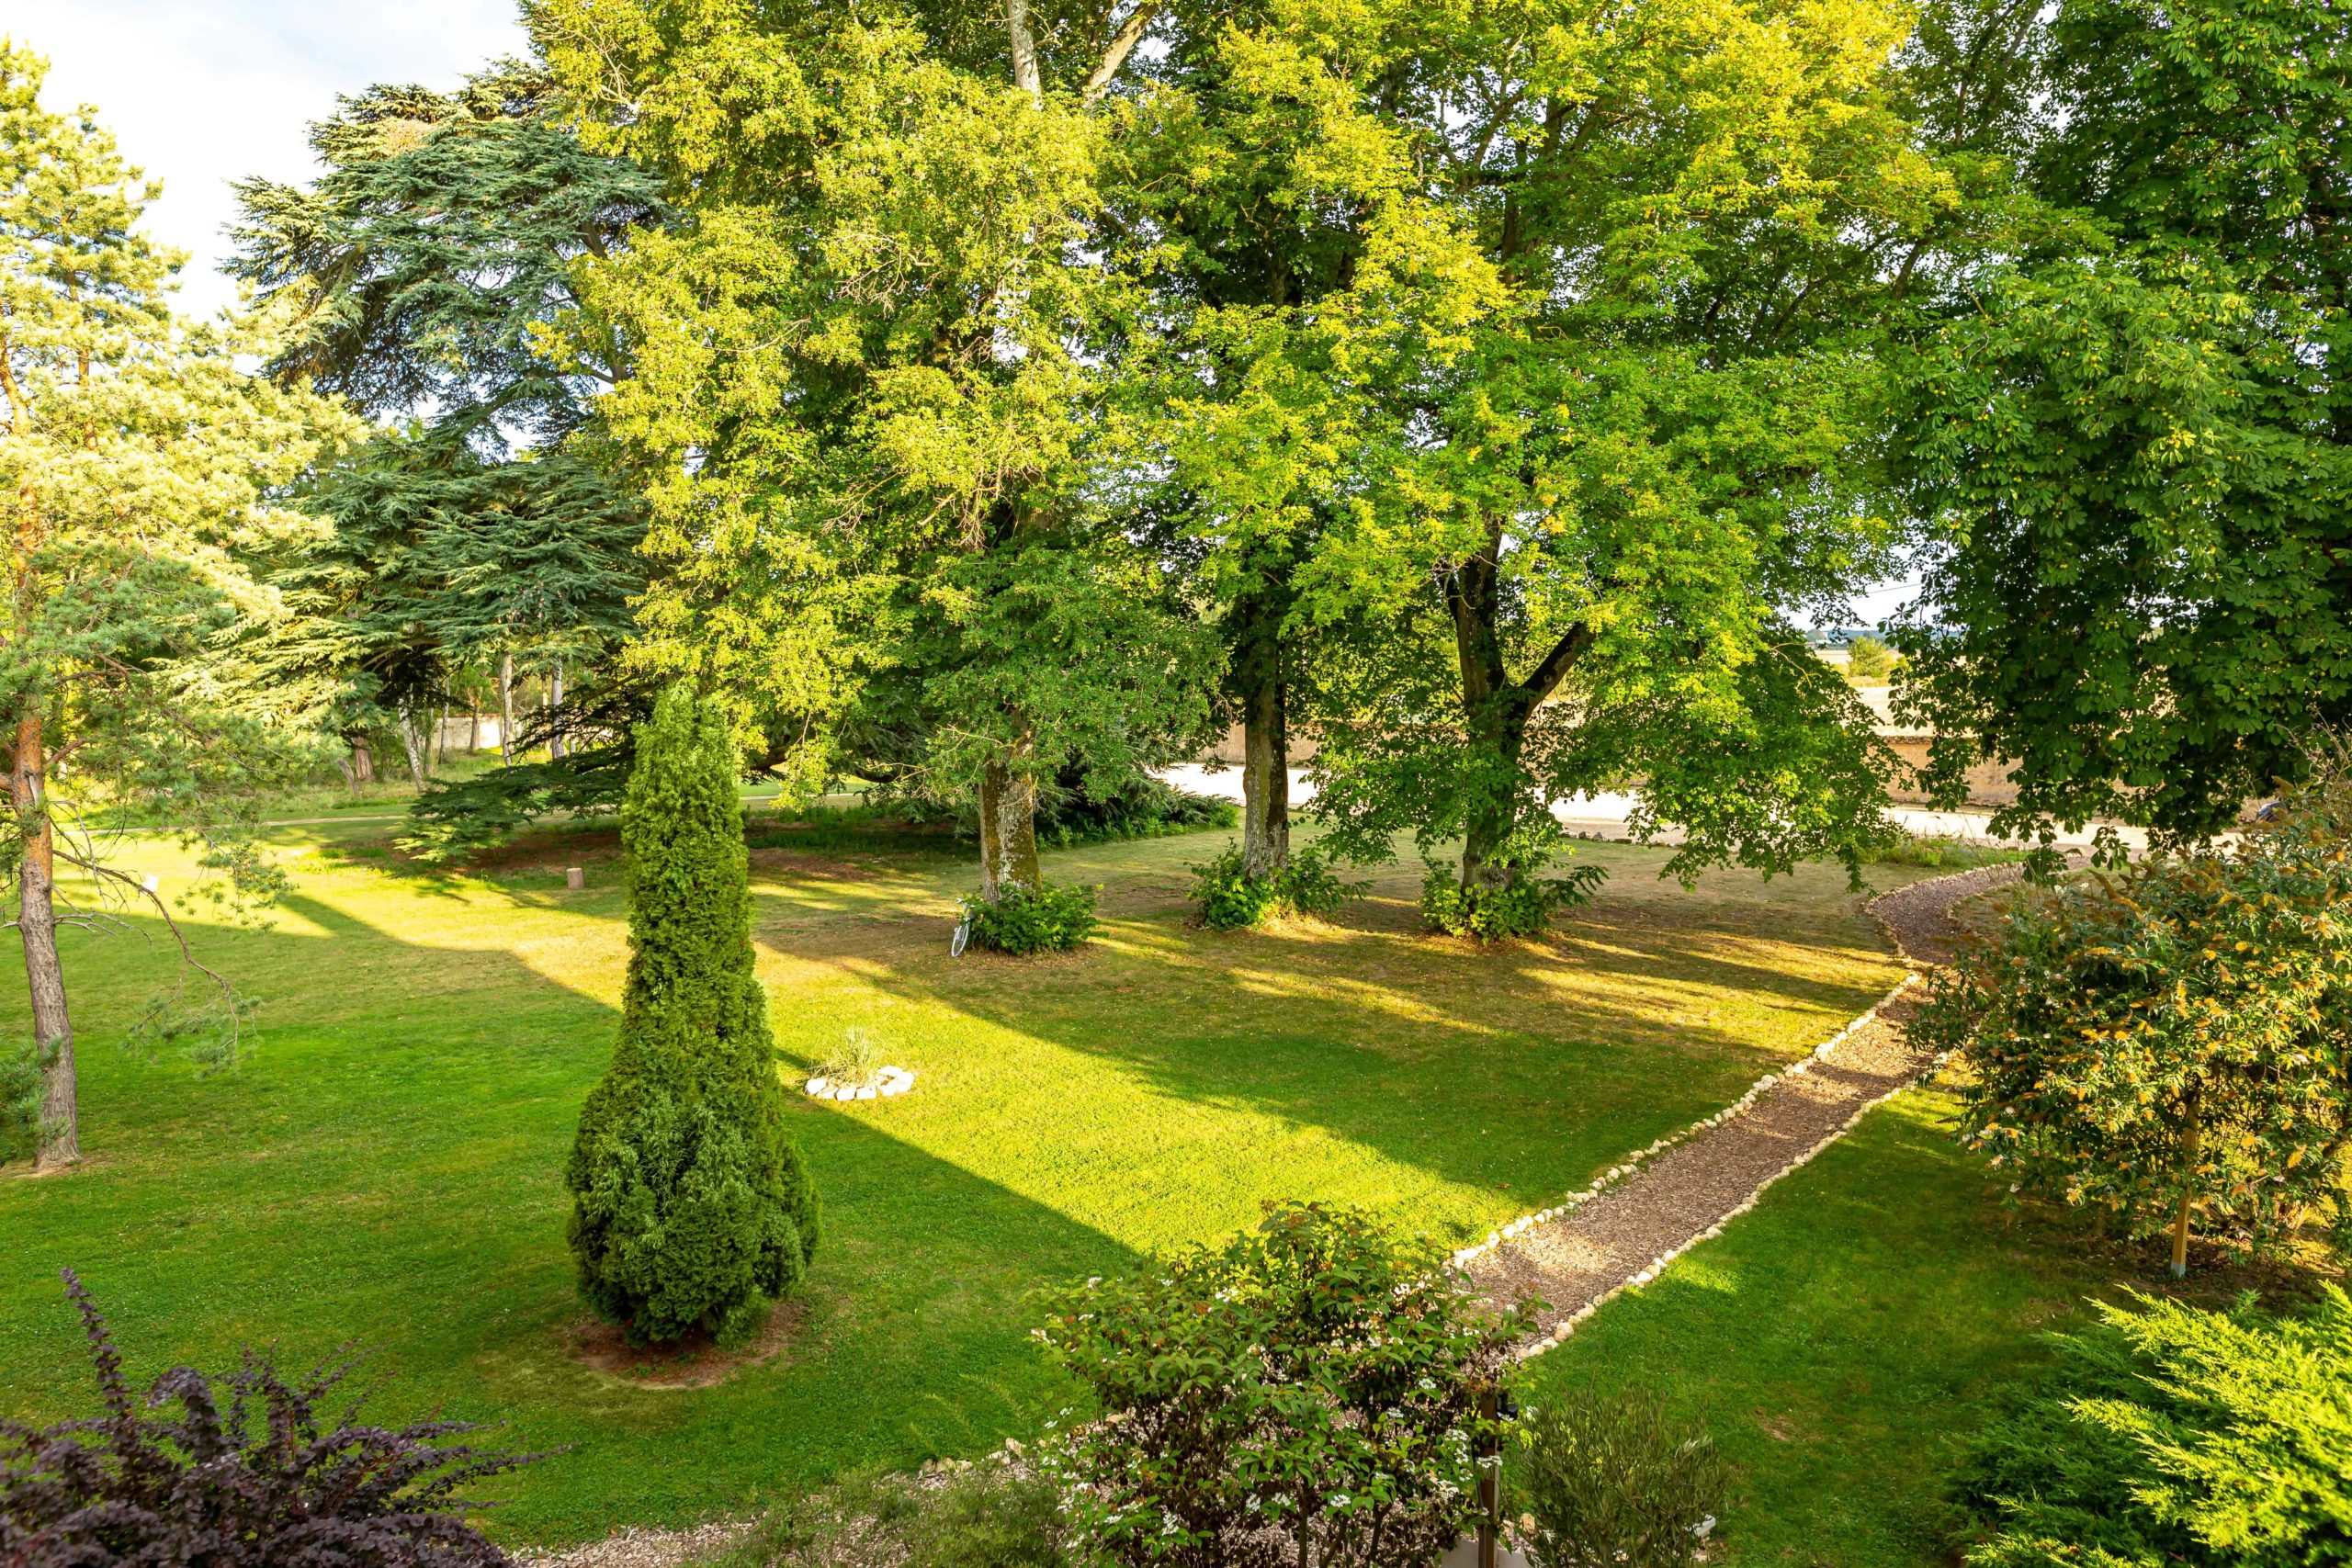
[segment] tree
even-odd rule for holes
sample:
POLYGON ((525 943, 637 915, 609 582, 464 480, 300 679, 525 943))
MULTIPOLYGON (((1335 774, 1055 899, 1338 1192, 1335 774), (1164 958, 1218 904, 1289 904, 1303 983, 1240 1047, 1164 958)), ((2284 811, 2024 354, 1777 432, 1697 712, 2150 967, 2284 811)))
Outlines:
MULTIPOLYGON (((144 896, 168 922, 169 911, 76 826, 81 808, 105 806, 188 832, 237 896, 266 897, 277 879, 245 836, 256 791, 315 761, 298 732, 316 693, 259 679, 232 653, 241 634, 280 613, 262 574, 315 531, 277 497, 314 456, 356 433, 348 416, 300 383, 281 385, 243 372, 240 358, 274 353, 280 340, 263 319, 199 324, 174 315, 166 295, 178 258, 153 246, 135 227, 155 188, 124 163, 89 109, 62 116, 40 105, 44 61, 0 45, 0 401, 9 437, 0 447, 0 480, 10 498, 9 592, 0 636, 0 720, 9 739, 10 782, 0 854, 14 883, 44 1089, 38 1161, 50 1168, 79 1158, 74 1034, 56 939, 59 925, 94 917, 62 901, 56 873, 62 861, 117 895, 144 896)), ((233 1037, 234 1005, 220 1015, 233 1037)))
POLYGON ((1463 324, 1492 301, 1498 283, 1471 240, 1430 194, 1411 141, 1353 90, 1359 84, 1278 33, 1185 12, 1159 28, 1161 48, 1135 71, 1146 87, 1120 107, 1098 228, 1115 271, 1148 293, 1150 310, 1129 343, 1120 389, 1133 423, 1132 443, 1114 483, 1211 604, 1226 650, 1225 698, 1244 734, 1242 873, 1269 895, 1289 863, 1288 739, 1295 717, 1313 711, 1318 643, 1299 603, 1301 570, 1334 528, 1334 513, 1363 502, 1407 413, 1395 394, 1427 359, 1458 355, 1463 324))
POLYGON ((1965 1049, 1974 1072, 1962 1090, 1961 1137, 2024 1183, 2104 1211, 2134 1237, 2170 1231, 2174 1273, 2184 1274, 2192 1226, 2201 1213, 2209 1235, 2235 1250, 2269 1245, 2315 1203, 2333 1205, 2340 1224, 2352 1209, 2352 870, 2345 860, 2352 804, 2340 785, 2295 796, 2285 815, 2227 852, 2162 861, 2030 896, 2011 912, 1996 940, 1939 974, 1911 1034, 1927 1050, 1965 1049))
POLYGON ((1641 780, 1657 818, 1689 828, 1677 869, 1728 859, 1775 870, 1822 852, 1853 855, 1879 833, 1880 759, 1860 704, 1817 672, 1791 620, 1836 608, 1846 587, 1882 561, 1889 535, 1856 452, 1877 421, 1870 348, 1913 273, 1894 259, 1928 243, 1962 195, 1890 107, 1883 63, 1904 31, 1894 9, 1856 4, 1796 20, 1765 6, 1359 8, 1337 18, 1301 0, 1251 26, 1250 46, 1301 83, 1362 107, 1362 128, 1329 156, 1387 146, 1432 209, 1413 226, 1444 225, 1471 244, 1428 326, 1451 344, 1382 379, 1370 441, 1354 455, 1363 479, 1299 575, 1300 615, 1349 649, 1335 659, 1317 770, 1323 807, 1361 853, 1379 853, 1400 829, 1430 845, 1462 838, 1461 895, 1539 908, 1522 890, 1561 840, 1549 806, 1561 795, 1641 780))
MULTIPOLYGON (((626 372, 625 345, 574 337, 558 354, 543 331, 577 300, 569 272, 581 258, 614 254, 631 229, 664 220, 656 180, 630 163, 589 152, 557 118, 545 73, 508 61, 445 95, 413 86, 373 86, 311 128, 311 143, 328 172, 308 187, 241 181, 238 275, 302 312, 306 332, 270 363, 281 378, 313 378, 371 413, 401 422, 315 486, 308 504, 334 525, 334 538, 290 568, 282 585, 301 615, 267 652, 274 662, 343 682, 337 723, 355 738, 388 717, 400 728, 417 784, 426 784, 428 715, 494 671, 510 762, 515 750, 514 666, 541 671, 556 708, 599 705, 646 577, 635 553, 645 530, 641 506, 604 471, 590 416, 593 391, 626 372)), ((480 787, 467 803, 497 817, 516 800, 581 794, 576 771, 559 765, 480 787)), ((546 728, 560 760, 571 728, 560 711, 546 728)), ((620 774, 597 755, 588 770, 607 791, 620 774)))
POLYGON ((2313 738, 2352 719, 2352 391, 2343 371, 2352 335, 2352 193, 2345 184, 2352 27, 2332 8, 2206 0, 2183 6, 2066 0, 2010 45, 2032 65, 2039 113, 2015 119, 1998 145, 2024 172, 2024 196, 2054 209, 1978 271, 1969 299, 1921 342, 1903 378, 1894 455, 1923 534, 1925 591, 1898 638, 1911 666, 1912 716, 1939 731, 1929 780, 1955 800, 1972 763, 1996 760, 2011 770, 2019 795, 2000 819, 2021 829, 2112 815, 2190 841, 2230 823, 2246 801, 2305 773, 2313 738))
POLYGON ((625 1325, 633 1343, 669 1341, 698 1329, 722 1343, 740 1342, 800 1279, 820 1235, 815 1190, 785 1126, 786 1109, 762 987, 754 972, 738 753, 725 710, 678 684, 664 692, 638 739, 621 823, 630 890, 630 946, 619 1041, 605 1074, 586 1099, 566 1178, 575 1201, 569 1234, 584 1295, 601 1315, 625 1325))
POLYGON ((1892 650, 1885 642, 1875 637, 1863 636, 1853 638, 1849 646, 1846 672, 1849 680, 1860 683, 1886 682, 1894 673, 1895 660, 1892 650))
MULTIPOLYGON (((1091 87, 1063 93, 1076 53, 1033 39, 1023 7, 978 32, 943 16, 936 44, 906 18, 687 0, 612 6, 560 1, 534 13, 549 64, 595 116, 583 134, 668 175, 681 224, 584 273, 586 336, 617 333, 636 345, 636 371, 604 405, 653 509, 648 548, 662 573, 644 607, 643 660, 802 720, 812 748, 854 729, 918 738, 920 770, 978 805, 983 897, 1039 885, 1034 823, 1038 788, 1074 758, 1110 776, 1166 756, 1202 727, 1207 660, 1167 578, 1088 491, 1102 364, 1087 351, 1116 333, 1120 304, 1084 247, 1101 148, 1091 87)), ((1122 31, 1085 69, 1114 73, 1135 40, 1122 31)))

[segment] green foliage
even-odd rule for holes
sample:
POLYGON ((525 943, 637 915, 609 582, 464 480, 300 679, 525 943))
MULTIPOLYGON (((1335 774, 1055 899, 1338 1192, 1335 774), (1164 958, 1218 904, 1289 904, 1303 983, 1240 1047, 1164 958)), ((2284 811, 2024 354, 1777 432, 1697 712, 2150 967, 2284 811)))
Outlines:
POLYGON ((408 809, 407 829, 398 840, 400 847, 431 864, 457 860, 499 844, 533 823, 561 814, 575 820, 610 814, 624 795, 634 761, 631 746, 616 742, 568 750, 561 758, 497 768, 459 779, 438 780, 421 792, 408 809))
POLYGON ((1039 1338, 1097 1397, 1105 1417, 1069 1432, 1046 1461, 1069 1484, 1077 1533, 1114 1562, 1206 1568, 1238 1560, 1254 1537, 1276 1561, 1365 1565, 1433 1559, 1473 1513, 1480 1453, 1499 1435, 1478 1413, 1478 1395, 1502 1379, 1521 1319, 1477 1307, 1466 1280, 1446 1271, 1432 1243, 1402 1241, 1363 1214, 1315 1203, 1274 1207, 1262 1224, 1219 1247, 1195 1247, 1127 1277, 1059 1292, 1039 1338))
MULTIPOLYGON (((157 193, 86 110, 55 114, 40 104, 46 62, 0 38, 0 486, 11 499, 9 592, 0 615, 0 731, 8 737, 11 784, 0 805, 0 873, 14 886, 9 924, 21 937, 36 1033, 46 1052, 70 1037, 70 1004, 55 942, 57 923, 104 919, 107 906, 139 900, 171 919, 171 909, 115 863, 119 842, 81 829, 85 810, 142 821, 201 845, 205 885, 194 892, 242 914, 283 891, 285 874, 254 842, 260 799, 320 761, 309 729, 321 693, 258 672, 240 649, 284 614, 264 581, 273 564, 309 543, 314 525, 283 502, 307 466, 358 434, 350 415, 307 387, 279 388, 243 368, 285 342, 285 312, 232 313, 209 324, 177 317, 169 294, 181 258, 148 239, 142 214, 157 193), (74 904, 58 890, 58 869, 84 874, 95 897, 74 904)), ((44 1164, 79 1157, 74 1118, 59 1115, 38 1130, 44 1164)), ((70 1089, 74 1064, 59 1051, 46 1067, 70 1089)))
POLYGON ((1101 438, 1102 362, 1121 304, 1081 256, 1104 139, 1102 121, 1073 103, 1009 92, 1004 67, 959 26, 931 37, 905 17, 823 9, 781 12, 699 0, 616 6, 559 0, 532 14, 549 63, 583 111, 594 144, 640 158, 670 177, 684 222, 580 274, 582 305, 565 335, 593 344, 617 333, 640 351, 605 404, 608 425, 652 507, 647 551, 660 572, 642 605, 644 662, 750 694, 783 713, 813 774, 839 761, 856 774, 967 796, 991 773, 1045 784, 1074 756, 1118 779, 1170 757, 1204 728, 1211 652, 1168 574, 1130 539, 1125 514, 1088 484, 1088 447, 1101 438))
POLYGON ((983 947, 1009 954, 1022 955, 1070 950, 1083 943, 1100 922, 1096 908, 1100 886, 1058 885, 1042 879, 1035 888, 1008 884, 994 904, 976 897, 963 900, 963 918, 970 922, 969 939, 983 947))
POLYGON ((1952 871, 2028 860, 2030 851, 1939 835, 1905 835, 1894 842, 1865 851, 1861 857, 1864 864, 1884 864, 1938 868, 1952 871))
POLYGON ((1845 673, 1849 680, 1859 683, 1874 683, 1887 681, 1894 673, 1896 660, 1894 651, 1883 639, 1870 636, 1860 636, 1852 639, 1849 646, 1845 673))
POLYGON ((2055 1372, 1979 1436, 1953 1489, 1987 1535, 1967 1553, 1975 1568, 2049 1568, 2088 1562, 2131 1568, 2285 1568, 2352 1562, 2352 1298, 2329 1284, 2307 1316, 2270 1317, 2245 1302, 2225 1314, 2142 1297, 2135 1310, 2102 1304, 2103 1325, 2057 1340, 2063 1358, 2055 1372))
POLYGON ((1285 863, 1270 875, 1252 876, 1246 871, 1242 845, 1231 841, 1209 862, 1189 865, 1194 878, 1191 897, 1201 903, 1203 921, 1211 930, 1235 930, 1256 926, 1272 918, 1327 917, 1347 901, 1365 896, 1370 882, 1340 877, 1337 848, 1317 843, 1295 849, 1285 863))
POLYGON ((1430 862, 1424 879, 1419 906, 1424 922, 1430 930, 1485 942, 1539 937, 1547 932, 1556 913, 1589 902, 1607 873, 1595 866, 1572 867, 1560 876, 1545 876, 1523 866, 1512 865, 1507 877, 1495 884, 1464 886, 1452 868, 1430 862))
POLYGON ((37 1150, 41 1113, 45 1054, 38 1042, 28 1036, 0 1043, 0 1166, 32 1158, 37 1150))
POLYGON ((1929 549, 1917 621, 1900 629, 1918 718, 1939 730, 1934 777, 1955 800, 1969 764, 1996 758, 2016 770, 2018 825, 2113 816, 2191 839, 2228 826, 2245 802, 2307 772, 2312 735, 2352 719, 2352 570, 2341 544, 2352 484, 2352 384, 2346 376, 2352 252, 2341 217, 2352 41, 2335 10, 2240 0, 2064 0, 2015 37, 1960 57, 2030 93, 2037 109, 1994 146, 2027 176, 2020 195, 2056 210, 2009 239, 1897 375, 1894 455, 1929 549), (2027 73, 1993 64, 2007 49, 2028 62, 2027 73))
POLYGON ((1514 1434, 1523 1456, 1515 1461, 1513 1507, 1532 1516, 1534 1529, 1525 1543, 1537 1568, 1669 1568, 1701 1560, 1728 1493, 1731 1471, 1702 1429, 1670 1417, 1654 1393, 1630 1390, 1613 1394, 1587 1390, 1565 1393, 1526 1413, 1514 1434))
POLYGON ((952 1461, 918 1476, 877 1474, 854 1475, 817 1493, 797 1496, 765 1513, 741 1540, 698 1563, 698 1568, 876 1568, 903 1563, 926 1568, 1072 1568, 1082 1560, 1069 1546, 1055 1483, 1013 1467, 999 1455, 972 1465, 952 1461))
MULTIPOLYGON (((332 532, 282 570, 277 583, 292 614, 253 650, 266 669, 328 689, 324 724, 348 740, 390 725, 401 733, 420 787, 429 764, 420 741, 435 711, 456 696, 479 708, 493 665, 549 672, 560 666, 576 693, 585 673, 608 665, 633 621, 629 600, 643 590, 644 508, 605 469, 589 420, 593 391, 624 368, 618 338, 559 357, 544 352, 540 335, 571 291, 568 270, 583 257, 624 248, 629 231, 665 220, 653 176, 626 162, 587 152, 554 113, 545 75, 507 62, 446 96, 413 86, 377 86, 345 101, 310 137, 326 173, 308 187, 241 181, 238 273, 268 298, 301 310, 304 331, 270 362, 276 376, 329 387, 393 425, 313 483, 304 503, 332 532)), ((435 852, 456 852, 584 795, 607 807, 619 797, 617 770, 488 794, 473 790, 418 810, 416 840, 435 852)))
POLYGON ((2347 1136, 2352 1121, 2352 865, 2346 856, 2352 792, 2340 785, 2295 795, 2280 817, 2226 852, 2143 863, 2123 877, 2095 876, 2019 900, 1991 943, 1969 951, 1930 980, 1929 999, 1909 1029, 1924 1050, 1966 1049, 1973 1072, 1963 1089, 1961 1136, 2024 1184, 2113 1213, 2131 1235, 2148 1235, 2193 1210, 2214 1238, 2235 1249, 2267 1246, 2306 1204, 2346 1205, 2347 1136))
POLYGON ((1107 784, 1108 770, 1100 774, 1088 771, 1082 761, 1066 767, 1055 781, 1056 787, 1041 794, 1036 818, 1036 832, 1040 845, 1059 848, 1171 835, 1237 826, 1239 813, 1232 802, 1186 794, 1147 775, 1137 775, 1124 784, 1107 784))
POLYGON ((569 1233, 584 1295, 601 1314, 626 1326, 633 1342, 667 1341, 696 1329, 726 1343, 753 1331, 767 1303, 796 1286, 820 1237, 815 1191, 784 1126, 786 1103, 751 944, 751 909, 734 742, 724 712, 679 685, 663 694, 639 742, 621 820, 630 889, 630 949, 619 1042, 605 1075, 587 1097, 566 1179, 575 1201, 569 1233))

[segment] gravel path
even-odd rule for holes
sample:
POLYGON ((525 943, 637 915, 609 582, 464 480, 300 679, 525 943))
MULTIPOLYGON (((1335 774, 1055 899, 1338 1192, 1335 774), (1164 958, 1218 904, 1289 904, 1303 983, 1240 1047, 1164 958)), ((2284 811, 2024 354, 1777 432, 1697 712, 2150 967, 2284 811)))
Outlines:
MULTIPOLYGON (((1915 1079, 1928 1064, 1906 1050, 1901 1027, 1918 1005, 1911 976, 1808 1060, 1765 1080, 1741 1102, 1655 1155, 1614 1172, 1582 1200, 1518 1223, 1460 1259, 1487 1297, 1505 1302, 1532 1293, 1546 1302, 1524 1353, 1534 1354, 1561 1340, 1606 1297, 1629 1285, 1645 1284, 1666 1262, 1752 1204, 1764 1188, 1840 1136, 1869 1108, 1915 1079)), ((1957 935, 1948 915, 1961 899, 2016 879, 2019 868, 2010 863, 1918 882, 1880 897, 1870 905, 1913 969, 1948 960, 1957 935)))

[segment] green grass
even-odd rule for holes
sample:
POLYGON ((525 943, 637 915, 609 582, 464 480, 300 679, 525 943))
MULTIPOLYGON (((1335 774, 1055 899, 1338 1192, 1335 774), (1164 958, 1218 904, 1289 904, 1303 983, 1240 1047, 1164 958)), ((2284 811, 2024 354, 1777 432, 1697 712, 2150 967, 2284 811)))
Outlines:
MULTIPOLYGON (((87 1376, 54 1275, 74 1266, 109 1312, 135 1371, 228 1362, 243 1341, 273 1341, 296 1363, 365 1346, 384 1418, 445 1414, 503 1423, 503 1444, 568 1450, 502 1485, 505 1533, 542 1542, 698 1517, 854 1468, 970 1452, 1035 1427, 1071 1393, 1026 1340, 1031 1290, 1250 1224, 1266 1200, 1303 1195, 1368 1204, 1456 1241, 1571 1188, 1813 1045, 1894 980, 1882 934, 1829 867, 1773 882, 1710 876, 1693 895, 1655 878, 1664 852, 1609 844, 1585 852, 1616 874, 1549 944, 1482 952, 1415 931, 1416 867, 1394 869, 1340 924, 1217 936, 1185 923, 1183 863, 1212 852, 1218 834, 1102 846, 1049 855, 1054 878, 1103 883, 1104 931, 1087 952, 1046 961, 947 955, 947 931, 973 868, 944 855, 756 849, 759 955, 781 1046, 802 1066, 831 1055, 855 1025, 920 1076, 911 1097, 856 1106, 794 1100, 793 1121, 827 1203, 828 1233, 788 1351, 715 1389, 662 1392, 586 1370, 566 1349, 582 1314, 564 1247, 561 1168, 582 1097, 610 1053, 625 947, 625 912, 610 831, 533 834, 469 876, 416 875, 382 847, 389 829, 348 824, 275 833, 297 886, 266 933, 195 927, 202 954, 261 1000, 259 1047, 240 1071, 213 1078, 119 1049, 124 1028, 172 971, 155 931, 69 939, 66 963, 80 1030, 86 1168, 62 1178, 0 1181, 0 1412, 44 1419, 89 1408, 87 1376), (586 866, 586 891, 563 891, 563 866, 586 866)), ((176 850, 133 842, 125 863, 182 889, 190 873, 176 850)), ((21 978, 0 974, 8 1028, 23 1028, 21 978)))
MULTIPOLYGON (((1773 1188, 1759 1207, 1673 1264, 1654 1285, 1620 1296, 1531 1369, 1522 1397, 1531 1404, 1569 1386, 1646 1386, 1707 1430, 1738 1473, 1713 1558, 1719 1563, 1921 1568, 1951 1562, 1955 1518, 1944 1500, 1944 1479, 2002 1385, 2031 1374, 2046 1356, 2045 1335, 2078 1325, 2093 1298, 2169 1290, 2159 1248, 2105 1247, 2065 1213, 2007 1208, 1985 1167, 1948 1138, 1949 1097, 1915 1089, 1871 1114, 1851 1135, 1773 1188)), ((2213 1305, 2244 1287, 2287 1280, 2217 1269, 2192 1276, 2187 1291, 2213 1305)))

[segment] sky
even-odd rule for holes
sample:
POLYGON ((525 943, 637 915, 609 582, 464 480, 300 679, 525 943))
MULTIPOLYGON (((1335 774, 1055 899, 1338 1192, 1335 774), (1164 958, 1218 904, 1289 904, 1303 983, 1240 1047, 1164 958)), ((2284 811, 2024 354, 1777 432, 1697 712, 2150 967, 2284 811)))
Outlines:
POLYGON ((50 59, 52 66, 43 97, 51 109, 91 104, 132 162, 163 183, 164 197, 149 209, 149 229, 157 238, 191 254, 180 288, 182 310, 203 315, 234 299, 234 287, 216 270, 228 247, 220 231, 235 213, 227 181, 256 175, 293 184, 317 172, 306 142, 307 125, 333 111, 335 97, 379 82, 417 83, 444 89, 500 55, 522 53, 526 44, 514 0, 0 0, 0 33, 50 59))
MULTIPOLYGON (((494 59, 527 48, 515 0, 0 0, 0 33, 48 57, 52 65, 43 98, 51 108, 90 103, 133 162, 164 185, 164 196, 148 210, 148 227, 157 238, 190 254, 181 285, 182 310, 204 316, 234 299, 234 286, 217 270, 229 247, 220 231, 235 214, 227 181, 256 175, 292 184, 318 172, 305 141, 308 125, 332 112, 336 96, 379 83, 416 83, 444 90, 494 59)), ((1915 590, 1900 581, 1856 598, 1861 623, 1878 623, 1915 590)))

